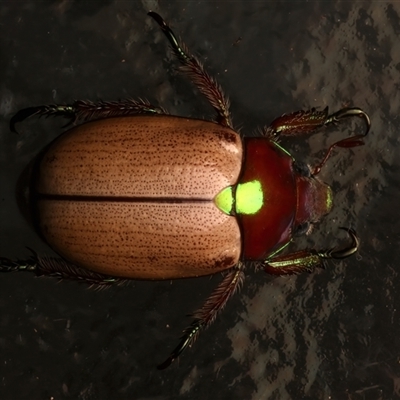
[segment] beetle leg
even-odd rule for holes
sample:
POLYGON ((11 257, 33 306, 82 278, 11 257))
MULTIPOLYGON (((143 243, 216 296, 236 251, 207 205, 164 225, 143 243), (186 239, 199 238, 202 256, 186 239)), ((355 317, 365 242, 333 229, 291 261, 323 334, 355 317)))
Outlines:
POLYGON ((7 258, 1 257, 0 260, 0 272, 9 272, 26 271, 35 273, 38 276, 48 276, 55 277, 59 279, 72 279, 82 281, 95 286, 102 287, 116 283, 119 284, 126 282, 128 280, 116 278, 90 271, 79 267, 60 258, 44 257, 40 257, 35 254, 35 255, 26 260, 13 261, 7 258))
POLYGON ((232 127, 231 117, 229 109, 230 105, 229 99, 224 94, 221 88, 215 80, 205 71, 203 66, 197 59, 197 58, 190 54, 185 44, 177 39, 177 38, 170 28, 160 15, 151 11, 147 14, 152 17, 159 25, 162 31, 169 41, 176 56, 182 65, 180 70, 185 73, 196 86, 201 93, 205 96, 217 113, 217 122, 224 126, 232 127))
POLYGON ((310 133, 321 127, 337 123, 343 118, 356 116, 364 119, 367 125, 366 132, 361 136, 366 136, 370 129, 371 124, 369 116, 364 111, 359 108, 344 108, 330 115, 328 112, 328 106, 324 110, 318 111, 314 108, 305 111, 303 110, 298 111, 288 114, 284 114, 276 119, 267 127, 265 127, 263 131, 264 135, 269 136, 273 139, 277 138, 281 135, 294 135, 310 133))
POLYGON ((24 120, 32 116, 61 116, 69 118, 71 123, 78 121, 85 121, 110 117, 143 114, 168 114, 163 108, 154 106, 145 100, 126 99, 118 101, 100 101, 96 102, 79 100, 74 102, 70 105, 46 105, 26 108, 19 111, 10 119, 10 130, 16 133, 15 124, 24 120))
POLYGON ((297 274, 303 272, 312 272, 315 268, 324 266, 324 260, 329 259, 341 259, 349 256, 353 254, 358 250, 359 244, 359 240, 355 233, 352 229, 344 228, 339 228, 347 231, 352 240, 352 244, 343 249, 332 249, 323 251, 309 250, 303 250, 283 256, 275 256, 264 262, 262 264, 266 272, 276 275, 297 274))
POLYGON ((347 138, 343 139, 332 144, 328 149, 322 161, 315 167, 314 168, 311 173, 313 176, 317 175, 321 170, 330 156, 332 151, 335 147, 348 148, 364 145, 363 137, 368 133, 368 131, 363 135, 357 135, 347 138))
POLYGON ((193 314, 194 319, 190 326, 185 329, 178 345, 167 359, 156 368, 160 369, 165 369, 189 346, 196 340, 200 330, 207 328, 215 319, 219 311, 223 309, 229 299, 241 286, 244 279, 243 264, 240 263, 226 275, 223 280, 210 296, 202 307, 193 314))
POLYGON ((317 111, 314 107, 310 110, 304 111, 303 110, 288 114, 285 114, 273 121, 268 127, 264 128, 263 133, 273 139, 278 139, 280 135, 304 134, 312 132, 320 127, 338 123, 341 119, 356 116, 364 119, 366 123, 366 130, 364 134, 355 135, 336 142, 330 146, 322 162, 313 169, 312 175, 317 175, 328 159, 332 151, 336 147, 349 148, 359 146, 364 144, 363 138, 368 134, 371 124, 369 116, 365 112, 358 108, 344 108, 330 115, 328 113, 328 106, 322 111, 317 111))

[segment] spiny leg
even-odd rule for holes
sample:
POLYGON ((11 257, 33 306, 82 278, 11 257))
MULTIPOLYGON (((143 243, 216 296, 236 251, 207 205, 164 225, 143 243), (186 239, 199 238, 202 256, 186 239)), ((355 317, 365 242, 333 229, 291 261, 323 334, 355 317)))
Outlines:
POLYGON ((280 135, 293 135, 310 133, 321 127, 337 123, 344 118, 352 117, 356 116, 364 119, 367 125, 365 133, 349 137, 336 142, 330 146, 322 162, 316 166, 312 172, 312 175, 317 175, 328 159, 332 151, 336 147, 349 148, 359 146, 364 144, 363 138, 368 134, 371 124, 369 116, 362 110, 358 108, 344 108, 330 115, 328 112, 328 106, 322 111, 318 111, 314 108, 307 111, 303 110, 288 114, 284 114, 276 119, 267 127, 263 131, 264 135, 271 137, 271 139, 278 139, 280 135))
POLYGON ((342 249, 332 249, 320 251, 312 250, 304 250, 281 256, 273 256, 260 264, 268 273, 276 275, 297 274, 303 272, 311 272, 316 268, 323 267, 325 259, 343 259, 353 254, 358 250, 359 244, 359 240, 354 230, 347 228, 339 228, 347 231, 353 242, 348 246, 342 249))
POLYGON ((19 260, 15 261, 2 257, 0 259, 0 272, 20 272, 25 271, 34 273, 38 276, 44 276, 55 277, 59 279, 69 279, 81 281, 97 287, 102 287, 114 284, 121 284, 127 282, 127 280, 113 277, 97 273, 77 266, 61 258, 42 257, 35 254, 27 260, 19 260))
POLYGON ((235 268, 230 271, 201 308, 192 315, 194 319, 190 326, 185 329, 178 345, 167 359, 156 368, 160 369, 164 369, 168 367, 185 349, 193 344, 201 330, 207 328, 215 319, 219 311, 223 309, 226 303, 229 299, 241 286, 244 279, 243 264, 239 263, 235 268))
POLYGON ((78 100, 69 105, 62 105, 52 104, 26 108, 19 111, 10 119, 10 130, 16 133, 15 124, 33 116, 43 116, 47 117, 52 116, 62 116, 70 119, 70 123, 74 123, 78 121, 82 122, 97 119, 111 117, 144 114, 168 114, 163 108, 154 106, 145 100, 126 99, 118 101, 99 101, 97 102, 78 100))
POLYGON ((366 131, 362 137, 366 136, 370 129, 371 124, 369 116, 364 111, 359 108, 344 108, 334 113, 329 115, 328 108, 327 106, 323 111, 317 111, 314 107, 307 111, 301 110, 288 114, 284 114, 273 121, 269 126, 264 128, 264 135, 269 136, 273 139, 277 138, 281 135, 297 135, 310 133, 321 127, 340 122, 341 119, 356 116, 364 119, 366 123, 367 127, 366 131))
POLYGON ((226 98, 221 88, 211 76, 205 71, 203 65, 194 56, 190 54, 185 44, 179 41, 170 28, 160 15, 154 12, 149 12, 148 15, 152 17, 159 25, 162 31, 169 41, 176 56, 182 65, 180 69, 186 74, 197 87, 202 94, 206 97, 217 113, 217 122, 224 126, 232 127, 231 117, 229 109, 230 105, 228 98, 226 98))

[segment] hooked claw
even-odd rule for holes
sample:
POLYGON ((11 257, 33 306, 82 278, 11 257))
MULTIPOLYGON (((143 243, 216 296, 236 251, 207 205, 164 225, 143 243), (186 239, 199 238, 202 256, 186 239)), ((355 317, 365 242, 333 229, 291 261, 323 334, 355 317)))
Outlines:
POLYGON ((34 115, 41 113, 42 109, 42 107, 29 107, 24 109, 20 110, 11 118, 10 123, 10 130, 14 133, 18 133, 15 128, 16 123, 22 122, 24 120, 34 115))
POLYGON ((71 105, 46 105, 26 108, 19 111, 11 118, 10 123, 10 130, 16 133, 15 124, 21 122, 26 119, 30 117, 35 115, 48 117, 49 116, 63 116, 68 118, 71 120, 64 126, 68 126, 75 121, 77 112, 75 104, 71 105))
POLYGON ((352 241, 351 245, 345 248, 339 250, 333 249, 332 249, 321 254, 319 255, 324 258, 342 259, 352 255, 353 254, 358 251, 359 245, 359 240, 354 230, 350 228, 340 227, 340 229, 347 231, 347 232, 352 239, 352 241))
POLYGON ((161 370, 165 369, 170 366, 173 361, 178 358, 178 357, 193 341, 196 337, 203 325, 200 320, 196 320, 185 330, 180 342, 170 355, 164 362, 157 366, 157 369, 161 370))
POLYGON ((358 116, 365 119, 367 127, 366 131, 363 136, 366 136, 369 132, 371 126, 371 122, 369 116, 364 111, 359 108, 355 107, 356 108, 344 108, 332 114, 326 119, 325 124, 326 125, 338 122, 340 119, 348 117, 358 116))

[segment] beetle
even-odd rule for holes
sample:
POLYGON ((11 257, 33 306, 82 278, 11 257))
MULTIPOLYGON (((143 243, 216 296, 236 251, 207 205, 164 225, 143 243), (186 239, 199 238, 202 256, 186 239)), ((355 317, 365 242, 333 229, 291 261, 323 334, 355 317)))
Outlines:
POLYGON ((64 116, 75 125, 57 138, 38 156, 33 175, 32 204, 37 228, 43 238, 62 258, 43 257, 36 254, 26 260, 0 259, 0 272, 30 271, 40 275, 77 279, 98 285, 110 285, 132 279, 158 280, 197 277, 225 271, 223 279, 202 307, 193 314, 193 322, 185 329, 178 345, 158 368, 165 369, 197 338, 199 332, 211 324, 229 299, 242 286, 248 261, 270 273, 280 275, 312 271, 323 266, 326 259, 342 259, 355 253, 359 246, 358 236, 351 228, 344 228, 352 241, 347 247, 324 250, 306 249, 289 253, 283 252, 296 235, 304 232, 332 209, 332 189, 316 177, 335 147, 349 148, 362 145, 371 125, 368 115, 359 108, 345 108, 329 115, 327 107, 321 111, 314 109, 283 114, 262 130, 260 136, 243 138, 233 129, 228 100, 218 84, 176 36, 160 15, 151 11, 147 14, 156 21, 168 40, 184 74, 193 82, 215 110, 216 116, 214 122, 168 115, 167 111, 144 100, 101 101, 95 102, 78 100, 68 105, 48 105, 25 108, 17 112, 10 121, 10 130, 16 132, 16 124, 32 116, 64 116), (321 163, 313 168, 295 160, 279 143, 280 136, 311 133, 319 128, 335 124, 347 117, 360 117, 367 123, 365 132, 338 141, 331 145, 321 163))

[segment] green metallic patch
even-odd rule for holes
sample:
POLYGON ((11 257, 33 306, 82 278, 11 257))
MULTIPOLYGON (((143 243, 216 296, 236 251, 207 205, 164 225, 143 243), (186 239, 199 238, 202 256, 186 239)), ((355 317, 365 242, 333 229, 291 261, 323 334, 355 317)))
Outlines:
POLYGON ((264 195, 262 186, 260 181, 254 179, 254 181, 243 183, 237 185, 236 196, 236 212, 239 214, 256 214, 260 210, 264 203, 264 195))
POLYGON ((233 214, 232 213, 233 203, 233 199, 232 186, 229 186, 224 189, 216 195, 214 201, 218 208, 223 212, 229 215, 233 214))

